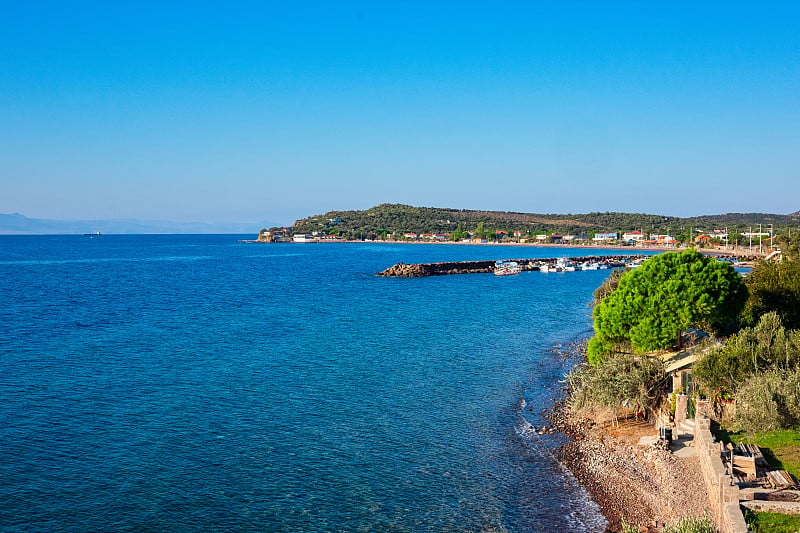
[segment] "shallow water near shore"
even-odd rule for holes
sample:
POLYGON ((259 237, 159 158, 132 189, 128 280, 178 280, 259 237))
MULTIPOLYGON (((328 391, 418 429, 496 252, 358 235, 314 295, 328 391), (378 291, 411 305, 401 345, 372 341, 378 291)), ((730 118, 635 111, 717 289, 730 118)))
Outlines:
POLYGON ((204 530, 275 531, 602 531, 606 523, 584 491, 551 455, 560 438, 530 430, 547 424, 542 412, 562 393, 560 379, 575 361, 553 350, 590 335, 590 294, 610 272, 524 273, 506 278, 480 274, 408 279, 382 278, 373 275, 395 263, 605 254, 600 250, 380 244, 240 244, 237 236, 105 236, 0 237, 0 393, 4 400, 0 405, 0 528, 4 531, 181 531, 204 530))

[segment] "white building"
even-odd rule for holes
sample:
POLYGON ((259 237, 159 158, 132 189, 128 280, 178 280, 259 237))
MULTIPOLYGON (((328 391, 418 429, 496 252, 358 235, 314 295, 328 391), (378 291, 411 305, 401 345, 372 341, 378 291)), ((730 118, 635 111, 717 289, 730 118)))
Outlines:
POLYGON ((293 237, 293 241, 296 242, 315 242, 319 239, 310 234, 295 234, 293 237))
POLYGON ((627 242, 638 242, 644 240, 646 237, 644 233, 640 231, 634 231, 628 232, 623 234, 623 240, 627 242))
POLYGON ((607 232, 605 233, 598 233, 593 237, 593 241, 601 242, 602 241, 610 241, 618 239, 618 232, 607 232))

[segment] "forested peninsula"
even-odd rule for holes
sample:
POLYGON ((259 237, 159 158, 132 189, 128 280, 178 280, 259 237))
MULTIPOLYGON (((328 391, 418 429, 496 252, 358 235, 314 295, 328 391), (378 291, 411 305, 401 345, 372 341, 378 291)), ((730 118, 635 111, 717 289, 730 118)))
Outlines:
POLYGON ((768 233, 768 229, 776 233, 787 228, 800 226, 800 211, 791 214, 733 213, 683 218, 656 214, 609 212, 595 212, 584 214, 544 214, 428 207, 417 207, 399 204, 382 204, 365 210, 333 211, 297 220, 291 228, 272 228, 272 230, 289 230, 296 234, 325 235, 351 240, 408 239, 410 235, 420 236, 426 234, 446 236, 446 240, 457 241, 469 237, 485 238, 491 241, 539 235, 575 235, 590 239, 598 233, 614 232, 621 236, 625 232, 638 231, 644 234, 670 234, 680 241, 689 241, 700 232, 709 232, 712 239, 714 230, 725 231, 731 244, 745 244, 743 234, 768 233))

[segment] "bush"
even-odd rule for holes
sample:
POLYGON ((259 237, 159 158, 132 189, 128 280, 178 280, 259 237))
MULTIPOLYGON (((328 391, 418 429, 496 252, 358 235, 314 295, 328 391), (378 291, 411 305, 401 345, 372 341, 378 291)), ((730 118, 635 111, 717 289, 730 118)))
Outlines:
POLYGON ((638 412, 653 412, 659 405, 662 398, 661 394, 665 381, 663 363, 656 357, 628 355, 614 356, 595 365, 584 365, 570 374, 568 378, 572 389, 570 400, 571 407, 577 410, 585 408, 604 408, 616 413, 624 406, 632 407, 638 412))
POLYGON ((667 526, 663 529, 663 533, 714 533, 715 531, 714 525, 710 518, 705 517, 701 518, 693 517, 684 517, 674 523, 667 526))
POLYGON ((791 329, 800 329, 800 259, 778 263, 759 262, 745 281, 749 291, 749 298, 743 311, 743 322, 747 325, 754 325, 762 315, 771 311, 777 311, 781 316, 785 327, 791 329))
POLYGON ((694 375, 706 390, 723 390, 734 392, 750 377, 773 369, 791 370, 800 367, 800 330, 787 330, 782 326, 780 318, 776 312, 771 312, 762 316, 755 327, 745 328, 735 335, 731 336, 723 348, 710 352, 697 362, 693 370, 694 375))
POLYGON ((800 370, 795 369, 791 371, 773 370, 751 378, 740 388, 737 394, 736 417, 736 424, 750 431, 767 431, 784 428, 795 428, 800 427, 800 370))

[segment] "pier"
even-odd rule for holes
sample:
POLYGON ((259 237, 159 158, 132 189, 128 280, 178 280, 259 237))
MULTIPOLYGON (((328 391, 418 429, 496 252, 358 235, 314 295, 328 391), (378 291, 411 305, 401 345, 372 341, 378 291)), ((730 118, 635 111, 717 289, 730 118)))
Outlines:
MULTIPOLYGON (((413 264, 398 263, 377 274, 378 276, 395 277, 421 277, 460 274, 493 273, 496 264, 496 260, 479 260, 475 261, 467 261, 413 264)), ((601 265, 605 268, 622 267, 629 266, 637 263, 648 256, 643 254, 628 254, 630 255, 602 256, 588 256, 552 258, 507 259, 503 261, 512 261, 518 263, 523 271, 538 271, 545 265, 554 266, 560 261, 568 261, 574 263, 596 263, 601 265)))

